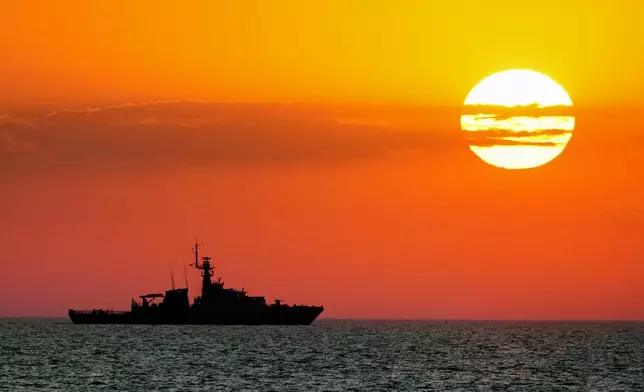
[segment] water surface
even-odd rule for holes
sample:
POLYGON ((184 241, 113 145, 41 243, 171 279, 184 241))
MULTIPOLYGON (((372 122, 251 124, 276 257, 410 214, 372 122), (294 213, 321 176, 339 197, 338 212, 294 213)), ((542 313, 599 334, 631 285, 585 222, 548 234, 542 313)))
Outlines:
POLYGON ((294 326, 229 327, 209 326, 110 326, 72 325, 67 320, 21 319, 0 319, 0 391, 339 391, 644 391, 644 323, 500 322, 346 321, 320 320, 310 327, 294 326))

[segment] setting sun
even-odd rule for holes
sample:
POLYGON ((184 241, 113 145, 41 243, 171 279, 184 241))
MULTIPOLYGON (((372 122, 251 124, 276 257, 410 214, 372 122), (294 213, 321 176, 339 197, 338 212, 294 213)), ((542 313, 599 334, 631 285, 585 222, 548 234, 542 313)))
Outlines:
POLYGON ((561 153, 571 138, 574 127, 574 117, 553 109, 565 109, 572 106, 572 101, 564 89, 548 76, 538 72, 527 70, 509 70, 489 76, 473 88, 465 100, 466 112, 461 117, 461 128, 470 134, 468 138, 472 151, 484 161, 492 165, 508 169, 524 169, 537 167, 549 162, 561 153))

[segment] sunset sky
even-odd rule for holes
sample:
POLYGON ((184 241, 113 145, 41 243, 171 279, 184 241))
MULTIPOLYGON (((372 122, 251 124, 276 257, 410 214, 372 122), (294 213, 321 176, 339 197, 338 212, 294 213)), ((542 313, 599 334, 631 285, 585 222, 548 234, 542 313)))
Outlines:
MULTIPOLYGON (((0 316, 65 316, 67 308, 127 308, 135 296, 169 288, 171 267, 180 283, 197 233, 226 284, 290 303, 324 304, 323 317, 359 318, 508 319, 644 319, 644 132, 640 118, 644 108, 644 2, 635 1, 294 1, 57 1, 5 0, 0 17, 0 316), (459 120, 467 92, 489 74, 513 68, 533 69, 548 75, 563 86, 574 103, 575 129, 563 154, 544 166, 528 170, 506 170, 486 164, 471 152, 459 120)), ((188 269, 191 296, 197 295, 198 272, 188 269)))

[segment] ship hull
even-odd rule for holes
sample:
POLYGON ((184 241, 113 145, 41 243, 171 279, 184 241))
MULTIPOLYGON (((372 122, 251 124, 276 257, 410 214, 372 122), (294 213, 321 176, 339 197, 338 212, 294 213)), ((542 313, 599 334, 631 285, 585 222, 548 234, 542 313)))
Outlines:
POLYGON ((152 309, 126 312, 96 311, 85 311, 69 310, 69 317, 74 324, 112 324, 177 325, 310 325, 323 311, 323 307, 311 306, 290 307, 284 306, 282 307, 267 307, 267 309, 259 309, 244 311, 233 309, 197 309, 193 308, 189 310, 168 312, 160 309, 152 309))

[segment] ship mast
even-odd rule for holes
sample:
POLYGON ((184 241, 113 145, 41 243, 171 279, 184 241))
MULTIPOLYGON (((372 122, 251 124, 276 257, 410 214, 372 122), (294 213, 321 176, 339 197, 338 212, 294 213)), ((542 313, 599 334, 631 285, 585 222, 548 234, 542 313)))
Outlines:
POLYGON ((211 258, 209 257, 202 257, 203 261, 201 264, 199 261, 199 248, 200 244, 196 241, 193 251, 195 255, 195 261, 194 265, 196 269, 202 270, 202 297, 206 296, 212 283, 211 278, 214 274, 214 268, 212 267, 210 262, 211 258))

